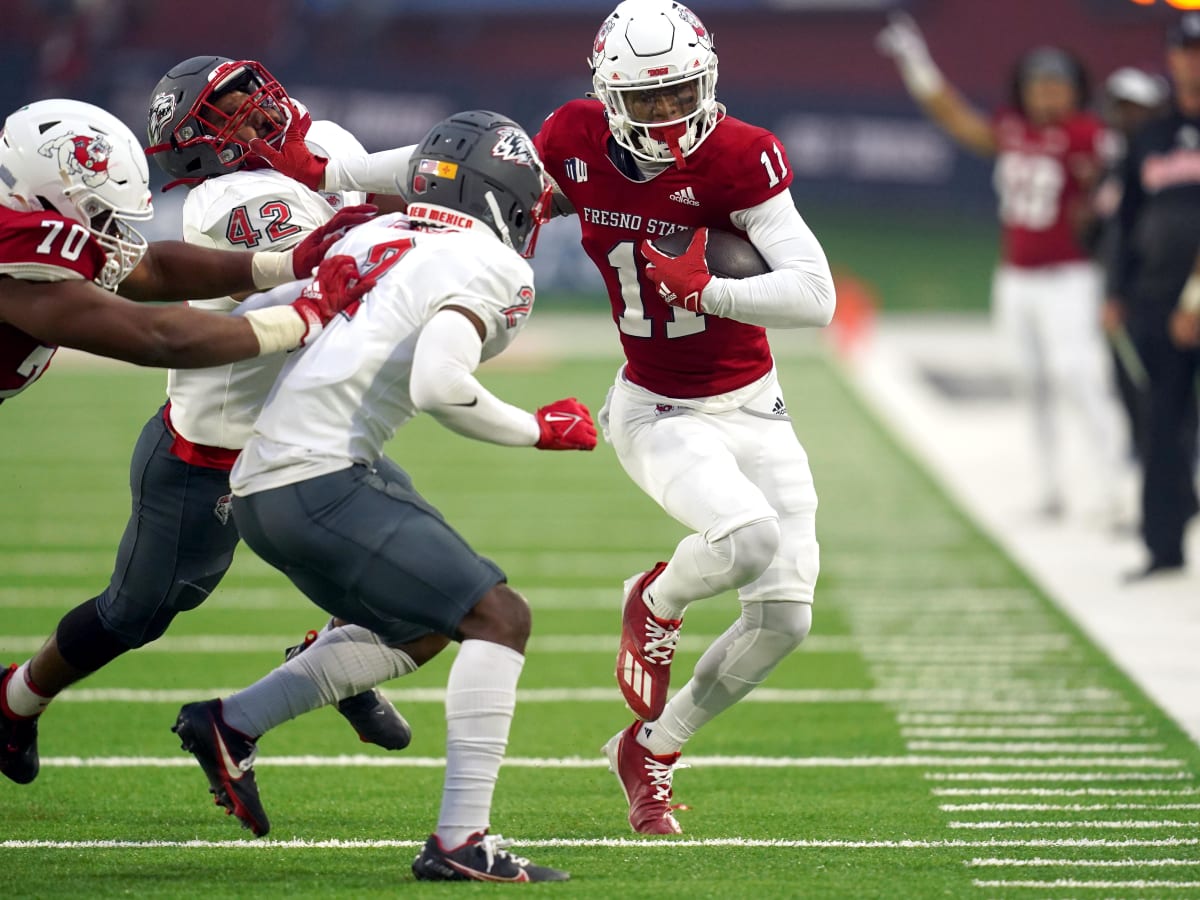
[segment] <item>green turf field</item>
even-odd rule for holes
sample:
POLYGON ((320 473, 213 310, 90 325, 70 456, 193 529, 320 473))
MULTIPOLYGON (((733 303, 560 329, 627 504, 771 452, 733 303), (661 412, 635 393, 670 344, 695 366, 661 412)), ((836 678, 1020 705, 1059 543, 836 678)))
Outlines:
MULTIPOLYGON (((1200 897, 1200 752, 987 541, 865 412, 831 362, 812 355, 781 364, 788 402, 818 480, 823 565, 812 636, 757 693, 697 735, 674 782, 684 836, 650 840, 629 832, 621 790, 602 762, 599 746, 629 721, 612 678, 622 579, 664 557, 683 532, 628 482, 607 446, 590 455, 541 453, 475 444, 421 420, 403 431, 390 451, 477 548, 498 560, 534 607, 534 633, 492 824, 535 861, 571 870, 573 882, 537 891, 574 897, 851 898, 1200 897)), ((221 590, 157 644, 122 658, 53 705, 42 722, 43 773, 31 787, 0 783, 0 896, 380 897, 491 893, 515 888, 415 884, 408 864, 437 819, 444 734, 440 697, 449 658, 387 688, 417 732, 410 749, 394 755, 360 744, 335 712, 323 709, 263 739, 257 778, 273 825, 269 839, 255 842, 210 802, 204 777, 169 730, 180 703, 238 689, 269 669, 323 615, 245 548, 221 590)), ((62 367, 0 411, 0 661, 25 659, 65 611, 103 588, 127 509, 126 466, 133 439, 162 396, 160 374, 78 371, 62 367)), ((572 392, 598 408, 611 377, 610 361, 484 370, 497 393, 529 407, 572 392)), ((706 643, 733 620, 737 603, 728 595, 690 608, 675 670, 680 684, 706 643)))

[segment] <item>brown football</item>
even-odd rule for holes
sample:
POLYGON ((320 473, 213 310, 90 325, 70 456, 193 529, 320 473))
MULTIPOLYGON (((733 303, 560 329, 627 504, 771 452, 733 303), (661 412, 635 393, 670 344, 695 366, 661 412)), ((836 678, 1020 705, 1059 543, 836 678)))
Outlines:
MULTIPOLYGON (((760 275, 771 271, 767 263, 752 244, 737 233, 710 228, 705 257, 710 271, 714 276, 729 278, 745 278, 760 275)), ((671 256, 679 256, 685 252, 694 233, 694 229, 686 228, 656 239, 651 242, 655 248, 671 256)))

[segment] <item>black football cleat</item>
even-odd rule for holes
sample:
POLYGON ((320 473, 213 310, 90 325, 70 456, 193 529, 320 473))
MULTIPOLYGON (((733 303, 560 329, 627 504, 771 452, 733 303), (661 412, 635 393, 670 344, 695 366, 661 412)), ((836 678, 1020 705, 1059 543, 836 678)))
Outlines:
MULTIPOLYGON (((40 766, 37 745, 37 717, 19 718, 8 716, 0 708, 0 772, 16 784, 28 784, 38 776, 40 766)), ((13 677, 18 667, 13 663, 0 678, 0 696, 2 696, 7 681, 13 677)))
POLYGON ((413 860, 412 869, 417 880, 438 881, 532 882, 569 881, 569 872, 532 864, 529 860, 510 854, 507 848, 513 843, 498 836, 481 832, 473 835, 456 849, 445 850, 436 834, 430 836, 421 853, 413 860))
POLYGON ((182 748, 195 756, 208 779, 215 803, 234 816, 257 837, 265 836, 269 830, 269 822, 258 793, 253 766, 257 752, 256 741, 229 726, 223 720, 221 699, 184 705, 172 730, 180 737, 182 748))
MULTIPOLYGON (((412 731, 408 722, 382 694, 378 689, 371 689, 343 699, 336 704, 337 711, 347 720, 363 743, 371 743, 388 750, 403 750, 411 743, 412 731)), ((285 661, 289 661, 309 647, 319 636, 318 632, 311 630, 306 633, 303 643, 285 649, 285 661)))

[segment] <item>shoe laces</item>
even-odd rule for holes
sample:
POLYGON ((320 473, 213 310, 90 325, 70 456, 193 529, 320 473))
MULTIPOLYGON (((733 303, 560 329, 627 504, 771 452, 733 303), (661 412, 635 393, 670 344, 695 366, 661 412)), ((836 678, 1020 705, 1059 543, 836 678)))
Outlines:
POLYGON ((498 859, 510 859, 517 867, 526 868, 529 864, 529 860, 515 855, 509 852, 508 848, 512 846, 513 840, 504 838, 500 835, 484 834, 478 845, 483 849, 487 863, 487 871, 491 872, 494 862, 498 859))
POLYGON ((647 615, 645 622, 644 634, 646 638, 643 648, 643 654, 650 663, 669 663, 673 657, 680 635, 678 624, 672 627, 663 625, 652 615, 647 615))
POLYGON ((644 761, 644 767, 649 777, 649 783, 654 790, 654 799, 665 803, 672 798, 672 783, 674 764, 664 763, 647 754, 644 761))

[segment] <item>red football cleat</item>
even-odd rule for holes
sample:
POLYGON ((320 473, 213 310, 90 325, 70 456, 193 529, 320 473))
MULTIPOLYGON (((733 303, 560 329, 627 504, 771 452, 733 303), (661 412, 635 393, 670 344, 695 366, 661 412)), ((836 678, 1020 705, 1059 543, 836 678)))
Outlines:
POLYGON ((679 752, 657 757, 637 742, 637 731, 644 724, 636 720, 630 727, 621 731, 606 743, 603 750, 609 761, 610 768, 617 776, 629 805, 628 819, 635 832, 645 834, 678 834, 683 832, 671 809, 673 770, 680 757, 679 752))
POLYGON ((653 721, 660 717, 666 702, 670 679, 670 668, 678 640, 682 619, 660 619, 652 614, 643 599, 644 590, 665 570, 667 562, 659 562, 652 569, 625 582, 625 600, 623 610, 621 640, 616 663, 616 678, 625 701, 636 716, 642 720, 653 721))

